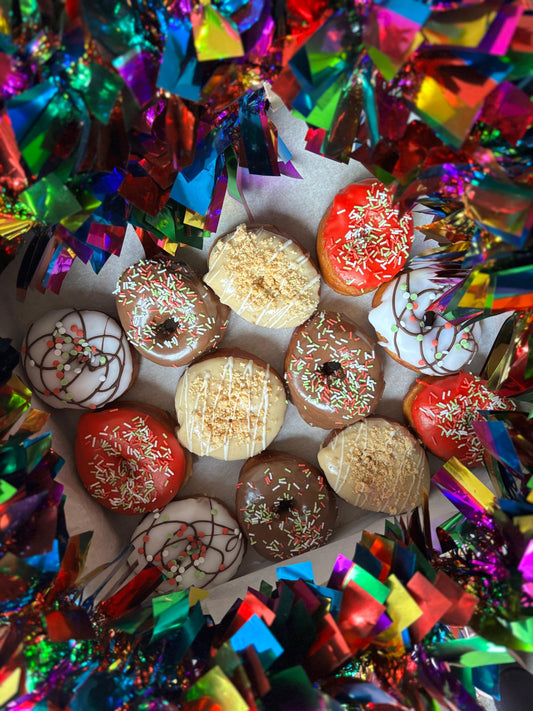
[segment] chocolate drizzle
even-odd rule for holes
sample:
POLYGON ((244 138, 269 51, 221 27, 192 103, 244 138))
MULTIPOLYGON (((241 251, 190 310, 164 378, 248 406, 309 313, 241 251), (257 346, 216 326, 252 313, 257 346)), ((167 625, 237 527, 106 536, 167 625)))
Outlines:
POLYGON ((31 384, 37 393, 54 407, 93 409, 104 406, 124 393, 131 384, 134 375, 133 358, 128 342, 120 327, 113 319, 102 312, 91 310, 64 309, 50 312, 30 326, 25 338, 22 351, 22 363, 31 384))
POLYGON ((245 546, 241 531, 225 505, 216 498, 199 496, 171 502, 159 512, 148 514, 139 525, 132 536, 131 542, 135 549, 135 557, 142 568, 147 562, 159 567, 167 582, 160 587, 166 591, 186 588, 192 585, 203 589, 224 582, 233 576, 244 555, 245 546))

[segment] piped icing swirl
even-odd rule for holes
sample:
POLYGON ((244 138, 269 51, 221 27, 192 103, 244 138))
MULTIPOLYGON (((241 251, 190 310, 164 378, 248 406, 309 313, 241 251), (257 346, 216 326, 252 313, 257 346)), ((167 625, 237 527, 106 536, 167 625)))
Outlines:
POLYGON ((201 456, 206 455, 225 460, 243 459, 254 455, 266 448, 278 433, 282 425, 286 409, 286 397, 283 381, 270 365, 253 355, 237 349, 222 349, 199 359, 186 369, 179 381, 175 400, 178 425, 177 435, 180 442, 190 451, 201 456))
POLYGON ((227 325, 229 308, 220 302, 216 295, 187 264, 169 259, 163 260, 142 260, 126 269, 121 275, 115 292, 118 315, 129 341, 144 356, 160 365, 175 366, 185 365, 201 354, 215 347, 220 341, 227 325))
POLYGON ((301 458, 278 451, 269 450, 246 461, 241 470, 236 491, 236 509, 239 522, 251 546, 262 556, 276 560, 283 560, 324 545, 332 534, 337 512, 335 498, 323 476, 317 469, 301 458))
POLYGON ((432 375, 446 375, 459 371, 469 363, 477 352, 478 348, 473 329, 454 325, 439 314, 430 310, 431 305, 438 300, 444 291, 445 287, 437 283, 434 270, 430 265, 406 269, 389 283, 380 287, 374 296, 372 309, 369 314, 369 320, 378 334, 378 343, 392 356, 404 365, 423 374, 432 375))
POLYGON ((133 533, 131 540, 133 550, 128 560, 130 567, 137 573, 149 562, 160 570, 165 579, 158 589, 162 593, 186 589, 192 586, 200 588, 213 587, 229 580, 235 575, 244 555, 245 549, 244 537, 234 517, 223 503, 214 497, 194 496, 170 502, 162 510, 147 514, 133 533))
POLYGON ((314 426, 330 429, 350 424, 373 412, 379 401, 385 385, 381 365, 372 342, 360 328, 343 314, 337 312, 320 310, 294 331, 287 352, 285 362, 285 375, 292 401, 305 421, 314 426))
POLYGON ((242 223, 235 230, 220 237, 215 241, 208 258, 208 272, 203 279, 219 297, 222 302, 228 305, 243 319, 259 326, 274 328, 284 328, 295 327, 307 319, 317 307, 320 293, 320 277, 309 255, 292 239, 276 232, 274 228, 263 226, 246 226, 242 223))
POLYGON ((96 310, 80 310, 67 308, 49 312, 32 324, 27 331, 22 348, 22 364, 33 390, 51 406, 57 408, 96 409, 104 406, 122 395, 134 381, 136 363, 124 332, 116 321, 104 313, 96 310))

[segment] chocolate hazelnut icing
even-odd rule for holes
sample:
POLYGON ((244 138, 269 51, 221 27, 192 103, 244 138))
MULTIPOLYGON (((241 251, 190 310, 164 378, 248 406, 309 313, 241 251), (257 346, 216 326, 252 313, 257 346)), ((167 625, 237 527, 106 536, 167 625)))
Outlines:
POLYGON ((350 424, 372 413, 380 400, 385 385, 381 363, 376 353, 375 346, 361 329, 343 314, 331 311, 319 311, 294 330, 285 359, 285 376, 292 401, 305 421, 314 426, 330 429, 350 424))
POLYGON ((142 260, 126 269, 120 277, 115 293, 118 315, 129 341, 144 356, 160 365, 171 366, 184 365, 218 345, 225 331, 229 315, 229 308, 220 302, 216 295, 188 265, 168 259, 164 260, 142 260))
POLYGON ((283 560, 324 545, 332 534, 337 512, 335 497, 322 474, 314 467, 300 457, 273 450, 264 452, 246 461, 241 470, 236 492, 236 502, 237 518, 251 546, 262 556, 276 560, 283 560))

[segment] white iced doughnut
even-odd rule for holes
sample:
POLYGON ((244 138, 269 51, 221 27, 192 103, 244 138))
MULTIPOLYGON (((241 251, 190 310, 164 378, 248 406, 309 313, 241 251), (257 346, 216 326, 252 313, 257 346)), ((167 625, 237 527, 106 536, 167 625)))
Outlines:
POLYGON ((136 573, 150 563, 157 567, 167 579, 157 588, 160 593, 186 589, 192 586, 203 588, 218 585, 227 581, 235 575, 245 553, 245 541, 237 522, 226 506, 216 498, 205 496, 196 496, 170 502, 163 509, 147 514, 135 530, 131 539, 133 550, 128 560, 130 566, 136 573))
POLYGON ((94 310, 77 310, 72 307, 48 312, 29 327, 22 346, 22 364, 32 389, 49 405, 56 408, 94 409, 102 407, 119 397, 129 388, 136 376, 136 360, 121 326, 105 313, 94 310))
POLYGON ((411 369, 429 375, 447 375, 461 370, 472 360, 478 349, 472 328, 456 326, 428 308, 443 294, 447 287, 440 285, 437 280, 435 268, 430 265, 406 269, 389 283, 380 287, 374 296, 372 309, 369 314, 369 320, 376 332, 379 344, 394 358, 411 369))

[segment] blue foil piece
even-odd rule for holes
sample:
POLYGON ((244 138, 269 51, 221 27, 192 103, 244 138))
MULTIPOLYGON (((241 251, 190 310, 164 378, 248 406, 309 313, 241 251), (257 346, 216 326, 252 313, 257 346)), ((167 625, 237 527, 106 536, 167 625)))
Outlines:
POLYGON ((212 197, 216 182, 222 170, 224 160, 223 156, 219 156, 214 144, 214 134, 209 134, 197 150, 193 164, 179 173, 171 190, 170 197, 177 202, 202 215, 207 213, 212 197))
POLYGON ((44 81, 10 100, 7 104, 7 112, 11 121, 19 145, 26 135, 33 127, 39 118, 58 91, 57 86, 50 81, 44 81))
POLYGON ((253 615, 230 639, 231 645, 236 652, 241 652, 250 646, 254 646, 261 659, 264 668, 270 667, 275 660, 284 652, 283 648, 267 626, 257 615, 253 615))
POLYGON ((314 582, 314 575, 311 561, 305 561, 298 564, 291 564, 284 566, 276 567, 276 573, 279 580, 301 580, 314 582))

